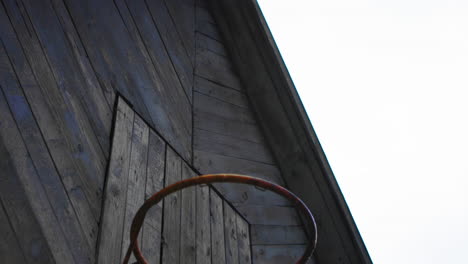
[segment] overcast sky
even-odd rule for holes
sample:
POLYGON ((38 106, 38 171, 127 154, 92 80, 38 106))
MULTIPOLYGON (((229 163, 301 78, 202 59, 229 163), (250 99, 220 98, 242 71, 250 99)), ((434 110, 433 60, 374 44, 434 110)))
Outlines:
POLYGON ((464 0, 289 0, 258 0, 333 170, 371 256, 375 264, 434 264, 468 264, 468 1, 464 0))

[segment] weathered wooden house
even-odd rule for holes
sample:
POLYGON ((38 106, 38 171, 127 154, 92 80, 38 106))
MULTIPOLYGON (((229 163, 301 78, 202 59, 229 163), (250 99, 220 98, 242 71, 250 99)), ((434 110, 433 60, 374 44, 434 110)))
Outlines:
MULTIPOLYGON (((238 173, 262 178, 287 187, 304 201, 315 215, 318 227, 318 245, 311 263, 328 264, 354 264, 371 263, 369 256, 263 17, 255 0, 2 0, 0 13, 0 263, 121 263, 128 244, 130 222, 137 209, 149 196, 170 183, 207 173, 238 173)), ((288 201, 266 190, 245 185, 223 183, 186 189, 167 198, 148 215, 139 241, 145 257, 152 263, 176 264, 181 263, 293 263, 303 252, 309 238, 296 211, 288 201)))

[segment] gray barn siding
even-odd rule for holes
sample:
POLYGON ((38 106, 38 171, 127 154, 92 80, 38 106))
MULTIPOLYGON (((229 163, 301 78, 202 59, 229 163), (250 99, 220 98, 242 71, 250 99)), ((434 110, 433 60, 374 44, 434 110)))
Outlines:
MULTIPOLYGON (((223 40, 209 9, 202 1, 198 1, 196 9, 196 42, 194 92, 194 166, 203 173, 237 173, 255 176, 277 183, 284 186, 284 181, 267 144, 254 114, 251 108, 244 88, 225 48, 223 40)), ((251 225, 251 231, 256 237, 252 239, 253 257, 253 263, 291 263, 295 261, 300 253, 300 249, 304 249, 307 241, 301 222, 295 210, 288 201, 277 195, 270 192, 249 186, 232 184, 216 184, 216 186, 225 197, 235 205, 237 209, 251 225), (272 262, 276 256, 278 262, 272 262)))
MULTIPOLYGON (((105 187, 103 212, 98 249, 98 263, 121 263, 128 247, 131 222, 138 209, 142 204, 144 199, 166 186, 181 180, 196 177, 197 173, 162 139, 120 98, 118 103, 107 182, 105 187)), ((187 188, 170 195, 151 209, 147 215, 138 241, 147 260, 151 263, 177 264, 192 263, 207 264, 225 262, 219 257, 226 256, 228 260, 237 260, 229 263, 251 264, 251 255, 249 226, 245 220, 224 198, 219 197, 211 186, 204 185, 187 188), (212 243, 214 247, 212 256, 212 243)), ((134 263, 136 259, 132 256, 129 263, 134 263)))
MULTIPOLYGON (((6 146, 2 152, 1 184, 6 190, 0 194, 5 216, 11 226, 1 226, 14 232, 20 251, 27 263, 94 263, 104 182, 110 150, 110 139, 116 94, 123 94, 143 118, 159 131, 186 160, 192 160, 192 119, 193 53, 183 41, 190 30, 182 28, 190 23, 178 21, 184 17, 176 14, 176 9, 165 1, 110 1, 28 0, 24 1, 2 0, 0 7, 0 92, 2 100, 1 140, 6 146), (10 194, 17 198, 10 201, 10 194), (18 220, 19 215, 26 220, 18 220)), ((195 12, 195 5, 186 0, 184 12, 195 12)), ((7 258, 2 249, 0 259, 7 258)), ((21 256, 13 251, 12 256, 21 256)))
MULTIPOLYGON (((205 1, 185 0, 102 0, 98 1, 58 0, 2 0, 0 8, 0 103, 2 116, 0 120, 1 150, 1 175, 2 229, 14 239, 11 256, 5 256, 4 245, 0 243, 0 262, 14 258, 26 259, 26 263, 95 263, 96 247, 104 184, 111 151, 111 132, 117 95, 121 94, 144 121, 157 130, 184 161, 191 163, 203 173, 227 172, 253 175, 284 185, 283 179, 264 139, 216 25, 205 1)), ((247 219, 255 236, 251 244, 254 249, 252 259, 257 263, 265 262, 275 252, 286 252, 306 243, 300 222, 288 202, 276 195, 252 187, 230 184, 218 184, 217 188, 247 219), (277 210, 287 212, 276 222, 267 222, 261 217, 277 210), (285 235, 269 237, 270 232, 278 232, 285 235), (269 241, 276 241, 274 248, 269 241), (252 214, 252 207, 258 212, 252 214)), ((221 241, 212 241, 213 259, 226 259, 226 254, 219 252, 221 241)), ((146 197, 161 186, 162 182, 155 180, 152 186, 146 185, 146 197)), ((145 144, 159 144, 153 131, 145 144)), ((157 237, 143 237, 144 240, 160 243, 157 237)), ((155 222, 162 218, 160 211, 153 216, 155 222)), ((211 223, 211 228, 220 233, 217 223, 211 223)), ((210 192, 210 201, 216 201, 215 192, 210 192)), ((162 168, 148 162, 156 172, 162 168)), ((243 257, 247 256, 245 249, 246 242, 242 247, 243 257)), ((159 228, 148 224, 144 229, 159 228)), ((159 160, 158 153, 149 154, 159 160)))

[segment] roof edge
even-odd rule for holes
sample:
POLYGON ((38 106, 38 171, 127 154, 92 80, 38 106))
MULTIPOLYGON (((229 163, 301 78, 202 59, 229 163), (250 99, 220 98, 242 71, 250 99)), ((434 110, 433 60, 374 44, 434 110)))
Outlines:
POLYGON ((237 69, 247 93, 253 109, 289 188, 306 202, 316 216, 319 229, 319 240, 316 256, 320 263, 372 263, 369 255, 348 207, 301 101, 284 62, 256 0, 211 0, 210 5, 232 59, 237 69))

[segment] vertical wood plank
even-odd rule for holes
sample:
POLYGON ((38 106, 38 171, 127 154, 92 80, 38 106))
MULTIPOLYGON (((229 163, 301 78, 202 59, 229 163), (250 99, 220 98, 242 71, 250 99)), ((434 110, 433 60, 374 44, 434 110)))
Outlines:
POLYGON ((226 259, 225 248, 224 223, 223 205, 223 201, 215 191, 210 190, 210 213, 211 235, 212 259, 212 263, 225 263, 226 259))
MULTIPOLYGON (((150 130, 149 137, 148 159, 147 168, 146 193, 145 200, 164 187, 164 177, 165 161, 166 145, 159 136, 154 131, 150 130)), ((148 211, 142 230, 142 240, 141 247, 143 254, 149 263, 159 263, 160 261, 161 250, 162 218, 162 201, 148 211)))
POLYGON ((228 203, 224 201, 223 208, 224 206, 224 230, 225 238, 226 264, 239 264, 238 251, 238 239, 237 230, 236 217, 236 213, 232 207, 228 203))
POLYGON ((197 194, 196 201, 197 205, 196 206, 197 210, 196 215, 196 249, 197 247, 196 256, 196 263, 211 264, 211 246, 210 209, 210 186, 197 186, 196 189, 197 194))
POLYGON ((249 224, 238 214, 236 214, 237 233, 238 241, 239 264, 251 264, 251 254, 250 239, 249 224))
POLYGON ((100 242, 98 248, 98 259, 97 263, 119 263, 121 258, 123 227, 125 215, 126 194, 129 166, 131 143, 133 127, 134 113, 126 103, 120 97, 118 101, 113 141, 104 199, 103 216, 101 221, 100 234, 100 242))
MULTIPOLYGON (((181 193, 181 218, 180 227, 181 231, 180 242, 180 264, 189 264, 193 263, 196 258, 196 227, 195 229, 196 221, 196 187, 190 187, 182 190, 181 193)), ((196 177, 196 174, 190 169, 186 163, 182 163, 182 179, 187 179, 191 178, 196 177)))
MULTIPOLYGON (((179 264, 180 256, 180 237, 181 195, 179 191, 168 196, 164 199, 163 232, 162 262, 168 264, 179 264)), ((169 146, 166 151, 166 168, 165 187, 181 180, 181 160, 178 156, 169 146)))
MULTIPOLYGON (((127 190, 125 212, 125 216, 123 234, 121 259, 120 262, 122 262, 126 252, 130 243, 129 237, 131 224, 136 212, 143 203, 145 196, 146 174, 149 128, 139 116, 135 115, 131 140, 131 146, 129 170, 127 185, 126 186, 127 190)), ((130 263, 137 261, 132 254, 130 261, 130 263)), ((139 242, 141 245, 141 235, 139 242)))

